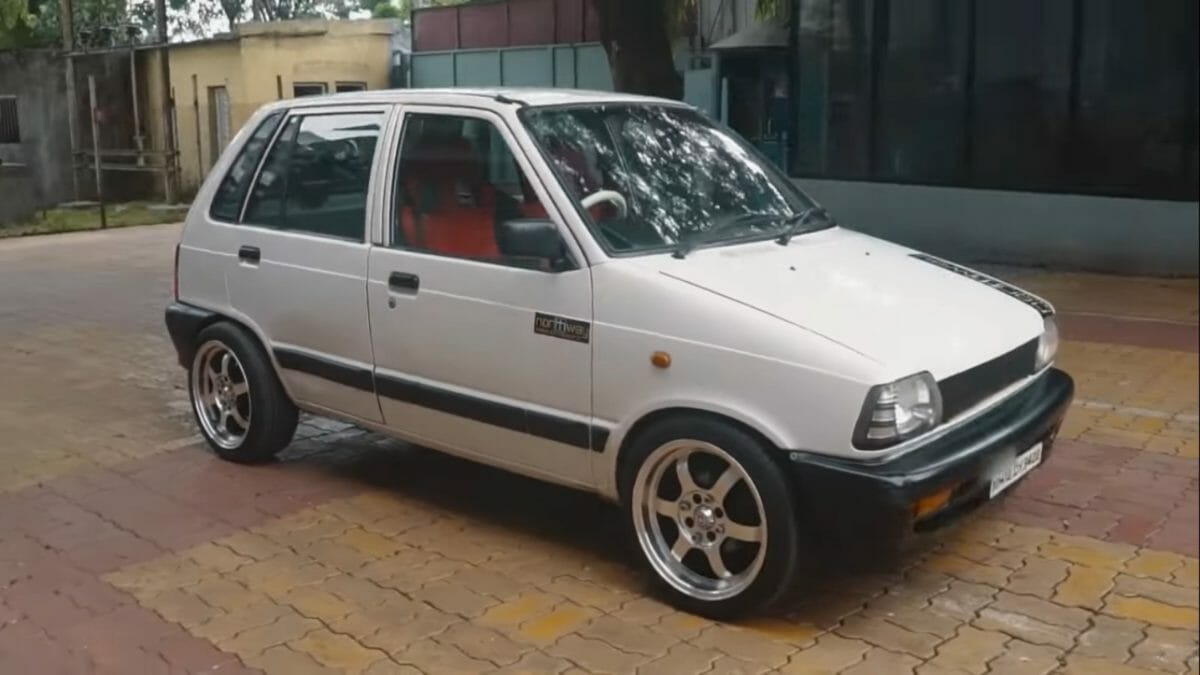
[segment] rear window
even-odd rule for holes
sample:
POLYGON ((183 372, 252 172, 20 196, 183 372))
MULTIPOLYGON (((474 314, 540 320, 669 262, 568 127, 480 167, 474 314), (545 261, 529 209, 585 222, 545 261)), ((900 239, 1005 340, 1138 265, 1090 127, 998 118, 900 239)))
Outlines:
POLYGON ((221 182, 213 199, 210 209, 210 215, 213 219, 229 222, 237 222, 242 205, 257 167, 284 114, 281 110, 270 115, 262 121, 242 149, 221 182))

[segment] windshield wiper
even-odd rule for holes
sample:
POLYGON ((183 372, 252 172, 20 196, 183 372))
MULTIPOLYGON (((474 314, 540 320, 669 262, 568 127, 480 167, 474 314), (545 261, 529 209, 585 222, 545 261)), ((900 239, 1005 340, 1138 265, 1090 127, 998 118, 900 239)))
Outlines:
POLYGON ((781 220, 789 216, 784 216, 772 214, 743 214, 702 231, 687 239, 680 239, 676 245, 676 250, 670 255, 680 259, 687 257, 689 253, 716 239, 716 235, 738 226, 745 226, 752 222, 781 220))
POLYGON ((827 221, 832 223, 832 220, 825 208, 818 206, 812 206, 797 214, 792 215, 785 220, 785 228, 776 240, 781 245, 786 246, 794 236, 800 232, 803 225, 814 215, 822 216, 827 221))

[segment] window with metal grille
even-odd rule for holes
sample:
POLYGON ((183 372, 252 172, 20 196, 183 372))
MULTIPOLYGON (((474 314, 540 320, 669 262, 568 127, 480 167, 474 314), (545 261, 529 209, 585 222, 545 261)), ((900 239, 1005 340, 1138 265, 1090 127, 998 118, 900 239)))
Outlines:
POLYGON ((0 96, 0 143, 18 143, 20 139, 19 127, 17 113, 17 100, 15 96, 0 96))

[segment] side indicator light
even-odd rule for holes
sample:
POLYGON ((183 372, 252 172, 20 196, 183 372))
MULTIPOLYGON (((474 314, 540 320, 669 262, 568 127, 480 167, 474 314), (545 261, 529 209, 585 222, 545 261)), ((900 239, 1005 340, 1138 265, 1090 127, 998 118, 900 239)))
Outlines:
POLYGON ((671 358, 668 353, 661 351, 656 351, 651 356, 651 364, 658 368, 665 369, 671 365, 671 358))

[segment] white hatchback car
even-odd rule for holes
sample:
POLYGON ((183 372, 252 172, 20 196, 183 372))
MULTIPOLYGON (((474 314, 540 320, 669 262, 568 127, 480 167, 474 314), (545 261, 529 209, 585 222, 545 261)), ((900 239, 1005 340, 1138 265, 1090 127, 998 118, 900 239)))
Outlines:
POLYGON ((679 102, 591 91, 507 90, 396 90, 281 101, 259 109, 220 157, 192 205, 176 256, 176 301, 166 310, 167 327, 185 369, 198 425, 219 456, 244 463, 269 460, 291 441, 299 410, 341 418, 383 433, 527 475, 596 492, 623 505, 632 536, 665 592, 679 607, 720 618, 764 606, 796 585, 800 564, 832 541, 890 542, 916 530, 932 529, 998 494, 1042 461, 1074 392, 1071 378, 1051 366, 1058 343, 1052 307, 1039 298, 961 266, 844 229, 735 134, 679 102))

